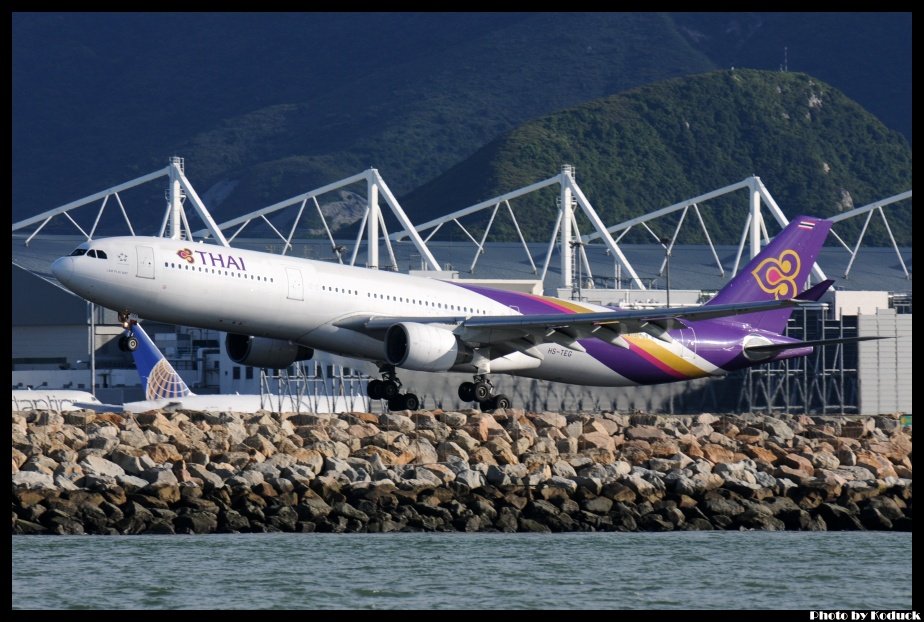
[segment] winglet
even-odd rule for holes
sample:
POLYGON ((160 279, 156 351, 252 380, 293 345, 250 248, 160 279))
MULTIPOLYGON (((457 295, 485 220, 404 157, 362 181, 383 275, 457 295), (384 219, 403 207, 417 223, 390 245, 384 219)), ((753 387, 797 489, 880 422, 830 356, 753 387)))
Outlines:
POLYGON ((795 296, 796 300, 813 301, 817 301, 823 296, 834 282, 833 278, 823 281, 795 296))

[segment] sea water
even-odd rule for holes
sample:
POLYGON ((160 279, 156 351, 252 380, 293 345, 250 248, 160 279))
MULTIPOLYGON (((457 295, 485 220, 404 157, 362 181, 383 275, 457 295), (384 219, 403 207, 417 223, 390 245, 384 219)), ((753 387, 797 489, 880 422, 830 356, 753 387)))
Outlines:
POLYGON ((265 534, 114 536, 12 536, 12 607, 34 609, 680 609, 912 609, 912 533, 856 532, 716 532, 521 534, 413 533, 373 534, 265 534))

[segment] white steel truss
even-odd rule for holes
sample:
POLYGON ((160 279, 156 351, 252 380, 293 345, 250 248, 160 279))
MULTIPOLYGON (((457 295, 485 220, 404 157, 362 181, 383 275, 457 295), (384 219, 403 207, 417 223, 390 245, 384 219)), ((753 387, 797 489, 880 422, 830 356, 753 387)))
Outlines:
MULTIPOLYGON (((443 225, 450 223, 456 224, 477 247, 470 269, 473 273, 479 257, 484 251, 484 245, 501 205, 505 206, 535 274, 537 270, 510 204, 512 200, 553 185, 559 184, 558 213, 541 272, 540 280, 544 280, 549 267, 556 240, 559 239, 562 280, 563 287, 571 287, 573 282, 572 245, 584 239, 580 234, 575 216, 575 207, 580 207, 596 232, 594 238, 601 238, 620 266, 626 270, 639 289, 645 289, 644 284, 609 233, 596 211, 574 179, 575 167, 565 164, 558 175, 476 204, 422 224, 416 227, 416 232, 432 230, 425 240, 431 239, 443 225), (479 242, 459 220, 463 217, 488 209, 493 210, 479 242)), ((580 248, 580 259, 590 275, 590 267, 585 252, 580 248)), ((392 234, 392 239, 399 240, 405 236, 406 232, 392 234)))
MULTIPOLYGON (((561 286, 573 287, 575 261, 592 278, 591 268, 584 246, 601 239, 613 258, 617 275, 624 271, 632 284, 643 291, 646 287, 618 244, 633 227, 641 227, 668 251, 659 271, 664 274, 666 261, 676 242, 680 230, 691 210, 711 252, 720 275, 726 274, 700 210, 700 204, 720 196, 744 189, 748 189, 748 209, 730 276, 737 274, 746 246, 752 258, 770 238, 761 208, 765 206, 781 229, 790 223, 759 177, 752 176, 740 181, 608 227, 603 222, 575 180, 575 168, 565 164, 557 175, 429 221, 415 227, 377 170, 373 168, 217 225, 185 174, 183 158, 173 157, 164 168, 12 224, 13 233, 33 229, 24 240, 26 247, 57 215, 66 218, 87 241, 93 239, 105 209, 112 203, 117 206, 130 234, 137 235, 119 193, 162 177, 168 177, 167 204, 158 235, 179 239, 210 238, 227 247, 251 223, 264 222, 283 243, 282 255, 290 250, 298 226, 310 201, 321 220, 326 235, 340 263, 344 262, 343 247, 336 242, 318 201, 319 196, 350 185, 365 182, 367 203, 348 264, 355 265, 364 235, 367 243, 366 267, 380 268, 379 243, 384 241, 388 255, 388 269, 398 270, 397 261, 391 243, 409 236, 430 270, 441 271, 440 265, 426 244, 445 224, 456 224, 476 248, 469 269, 473 274, 498 214, 503 211, 509 216, 534 273, 544 282, 557 244, 561 263, 561 286), (535 264, 510 201, 556 184, 560 187, 555 218, 541 269, 535 264), (460 222, 461 218, 491 209, 486 228, 478 238, 460 222), (676 212, 681 212, 670 236, 661 239, 648 223, 676 212), (84 228, 71 216, 70 211, 100 201, 92 226, 84 228), (291 225, 283 232, 266 217, 295 205, 298 209, 291 225), (400 231, 389 233, 380 205, 381 196, 401 227, 400 231), (194 231, 190 227, 184 206, 188 199, 206 228, 194 231), (578 207, 595 231, 581 235, 576 217, 578 207)), ((843 278, 848 278, 874 213, 879 213, 906 278, 912 278, 893 234, 884 207, 913 198, 909 190, 829 218, 835 223, 866 214, 866 220, 854 243, 850 245, 832 228, 832 235, 851 255, 843 278)), ((827 277, 816 263, 812 273, 820 281, 827 277)))
MULTIPOLYGON (((379 269, 379 242, 384 239, 391 263, 388 268, 397 272, 398 266, 379 201, 380 195, 402 228, 402 235, 410 236, 417 249, 432 270, 440 270, 439 264, 417 232, 401 206, 377 170, 371 168, 355 175, 290 198, 219 224, 217 228, 222 231, 234 229, 228 240, 233 241, 251 223, 264 222, 283 243, 282 255, 292 248, 292 240, 310 200, 322 222, 326 235, 339 262, 343 263, 343 248, 335 240, 317 198, 327 193, 364 181, 366 185, 367 204, 348 265, 355 265, 364 232, 367 240, 367 268, 379 269), (286 235, 269 221, 267 216, 298 205, 298 210, 286 235), (383 235, 378 234, 381 228, 383 235)), ((208 231, 201 231, 196 233, 208 237, 208 231)))
POLYGON ((169 237, 176 239, 192 239, 193 235, 188 222, 184 207, 187 197, 205 226, 220 245, 228 246, 227 241, 184 173, 184 159, 179 157, 172 157, 166 167, 135 179, 109 188, 12 224, 12 232, 24 230, 34 225, 38 225, 25 240, 25 246, 56 216, 62 215, 88 240, 92 240, 102 216, 112 197, 119 208, 131 235, 137 235, 119 193, 165 176, 170 178, 166 195, 167 205, 159 234, 162 238, 169 231, 169 237), (102 200, 95 217, 92 227, 87 231, 77 223, 71 215, 69 211, 102 200))

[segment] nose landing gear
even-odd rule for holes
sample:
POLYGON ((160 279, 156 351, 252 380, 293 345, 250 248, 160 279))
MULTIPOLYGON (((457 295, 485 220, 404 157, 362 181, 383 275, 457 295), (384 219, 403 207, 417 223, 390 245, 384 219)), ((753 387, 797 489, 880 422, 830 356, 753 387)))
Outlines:
POLYGON ((132 318, 129 312, 126 310, 118 313, 119 320, 126 332, 119 337, 118 344, 120 351, 127 352, 134 352, 137 348, 139 344, 138 338, 132 333, 132 327, 136 324, 136 320, 132 318))

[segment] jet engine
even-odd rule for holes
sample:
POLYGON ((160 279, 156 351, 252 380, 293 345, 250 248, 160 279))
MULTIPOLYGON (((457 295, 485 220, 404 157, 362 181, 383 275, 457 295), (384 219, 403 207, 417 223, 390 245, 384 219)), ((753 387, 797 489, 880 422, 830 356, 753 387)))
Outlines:
POLYGON ((406 369, 425 371, 446 371, 458 364, 470 362, 473 356, 472 350, 467 346, 451 331, 441 327, 418 323, 397 323, 388 328, 385 337, 386 360, 389 364, 406 369))
POLYGON ((283 369, 297 361, 308 360, 312 358, 314 353, 313 349, 283 340, 228 333, 225 340, 228 356, 236 363, 256 367, 276 369, 283 369))

